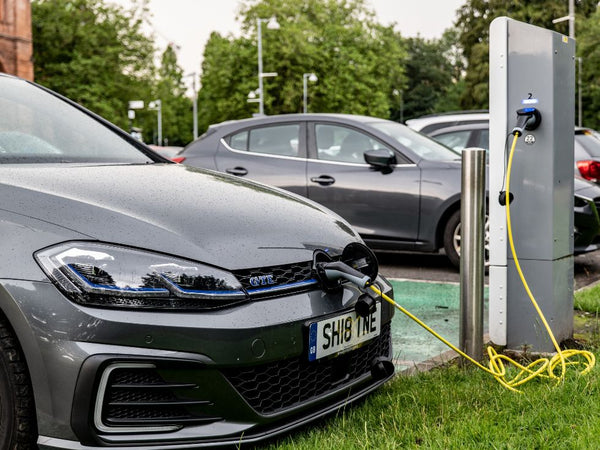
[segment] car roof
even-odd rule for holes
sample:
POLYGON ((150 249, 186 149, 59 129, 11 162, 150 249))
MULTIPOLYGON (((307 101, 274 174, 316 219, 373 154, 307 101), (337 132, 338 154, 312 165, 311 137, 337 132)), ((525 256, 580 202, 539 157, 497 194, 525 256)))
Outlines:
POLYGON ((458 125, 450 124, 452 125, 445 125, 442 127, 430 130, 427 134, 433 137, 443 134, 460 131, 466 131, 485 130, 489 129, 489 121, 481 122, 462 123, 458 125))
POLYGON ((237 127, 250 126, 261 124, 267 124, 291 121, 301 121, 320 120, 335 119, 342 122, 366 124, 377 122, 390 122, 389 120, 377 117, 359 115, 330 113, 317 113, 301 114, 264 115, 245 119, 234 120, 230 120, 210 125, 208 129, 218 129, 232 125, 237 127))
POLYGON ((485 110, 473 110, 471 111, 456 111, 444 113, 428 115, 413 119, 410 119, 405 122, 407 126, 418 131, 425 132, 444 127, 459 125, 466 123, 481 122, 489 121, 489 111, 485 110))

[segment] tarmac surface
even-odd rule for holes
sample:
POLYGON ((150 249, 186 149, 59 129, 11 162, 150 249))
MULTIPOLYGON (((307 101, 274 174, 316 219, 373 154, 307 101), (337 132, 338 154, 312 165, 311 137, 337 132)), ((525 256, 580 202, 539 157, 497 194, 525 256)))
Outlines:
MULTIPOLYGON (((380 266, 380 271, 385 277, 392 278, 418 280, 433 282, 454 282, 458 283, 460 279, 458 270, 452 266, 444 254, 395 253, 377 253, 380 266)), ((600 250, 576 256, 574 260, 574 270, 575 290, 600 280, 600 250)), ((487 276, 485 282, 488 283, 487 276)))
MULTIPOLYGON (((406 280, 390 280, 394 287, 394 300, 400 305, 454 345, 459 347, 460 295, 460 291, 458 283, 435 283, 406 280)), ((392 338, 394 353, 394 362, 398 372, 408 369, 415 370, 427 362, 444 354, 451 349, 399 310, 397 309, 392 322, 392 338)), ((487 287, 484 296, 484 333, 487 333, 487 287)))
MULTIPOLYGON (((394 287, 394 300, 454 345, 459 346, 460 297, 459 272, 452 266, 444 255, 401 254, 389 253, 381 255, 377 254, 380 264, 380 272, 390 280, 394 287)), ((426 370, 456 355, 447 346, 397 309, 392 324, 392 337, 394 352, 394 361, 398 371, 426 370)), ((574 257, 575 289, 579 289, 600 280, 600 251, 574 257)), ((484 334, 486 334, 488 317, 487 309, 488 289, 486 285, 484 303, 484 334)))

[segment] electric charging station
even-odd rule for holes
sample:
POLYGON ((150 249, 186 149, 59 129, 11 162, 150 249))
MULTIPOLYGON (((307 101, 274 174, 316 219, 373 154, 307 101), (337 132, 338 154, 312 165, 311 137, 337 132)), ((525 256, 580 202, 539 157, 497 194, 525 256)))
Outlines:
POLYGON ((516 253, 525 277, 558 342, 571 337, 573 329, 573 225, 574 133, 575 41, 561 34, 504 17, 494 19, 490 27, 490 98, 489 203, 490 227, 489 310, 489 333, 492 342, 512 349, 549 352, 555 349, 524 288, 508 247, 506 211, 499 201, 499 193, 505 189, 507 153, 513 138, 511 132, 517 123, 517 109, 534 108, 541 113, 541 122, 535 130, 525 130, 516 143, 512 170, 510 192, 515 197, 510 203, 510 213, 516 253))

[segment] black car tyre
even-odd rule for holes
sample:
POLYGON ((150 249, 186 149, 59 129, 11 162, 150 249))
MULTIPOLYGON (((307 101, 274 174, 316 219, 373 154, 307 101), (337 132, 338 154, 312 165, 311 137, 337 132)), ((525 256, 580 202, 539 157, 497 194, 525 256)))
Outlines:
POLYGON ((36 448, 36 423, 34 411, 34 405, 27 367, 21 350, 9 324, 4 317, 0 317, 0 448, 13 450, 28 449, 36 448))
MULTIPOLYGON (((460 209, 451 215, 444 230, 443 241, 445 252, 452 264, 456 267, 460 267, 461 232, 461 218, 460 209)), ((484 226, 484 263, 486 270, 489 265, 489 217, 486 212, 484 226)))

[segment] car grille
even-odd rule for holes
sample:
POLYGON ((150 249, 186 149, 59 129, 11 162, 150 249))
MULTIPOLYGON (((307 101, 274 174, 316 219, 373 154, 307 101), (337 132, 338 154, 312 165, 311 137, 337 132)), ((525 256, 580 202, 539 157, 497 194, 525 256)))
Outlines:
POLYGON ((239 270, 233 272, 244 288, 252 297, 292 291, 300 291, 308 289, 314 286, 317 282, 312 269, 312 261, 306 262, 244 270, 239 270))
POLYGON ((232 369, 222 371, 226 377, 254 410, 261 414, 271 414, 297 405, 316 398, 352 382, 370 372, 371 366, 374 359, 381 356, 390 357, 391 345, 390 325, 386 324, 378 338, 374 339, 357 349, 336 357, 310 362, 305 358, 297 358, 241 369, 232 369))
POLYGON ((101 423, 107 427, 116 429, 120 427, 151 427, 163 425, 205 423, 221 420, 221 417, 215 417, 205 413, 205 409, 211 406, 211 402, 198 398, 198 387, 195 383, 169 382, 164 379, 152 365, 125 365, 121 366, 117 364, 108 368, 105 372, 110 372, 100 390, 104 392, 102 399, 101 418, 101 423))

